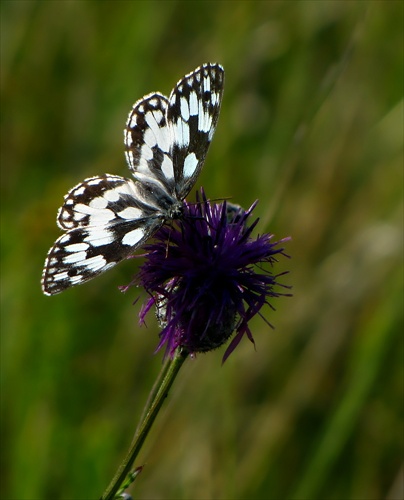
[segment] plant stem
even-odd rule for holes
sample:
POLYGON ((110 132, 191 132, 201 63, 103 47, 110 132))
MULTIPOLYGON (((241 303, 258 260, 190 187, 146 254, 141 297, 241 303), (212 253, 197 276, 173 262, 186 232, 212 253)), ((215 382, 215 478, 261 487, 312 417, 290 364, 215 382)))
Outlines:
POLYGON ((113 479, 101 498, 101 500, 114 500, 122 484, 131 470, 134 462, 163 403, 181 367, 189 353, 184 348, 178 348, 173 358, 169 358, 164 364, 154 385, 142 415, 141 420, 130 448, 113 479))
POLYGON ((152 389, 149 394, 147 401, 144 407, 137 427, 133 439, 132 444, 134 443, 137 435, 145 419, 148 412, 149 412, 152 405, 168 372, 172 362, 172 359, 169 357, 167 357, 159 373, 157 378, 154 383, 152 389))

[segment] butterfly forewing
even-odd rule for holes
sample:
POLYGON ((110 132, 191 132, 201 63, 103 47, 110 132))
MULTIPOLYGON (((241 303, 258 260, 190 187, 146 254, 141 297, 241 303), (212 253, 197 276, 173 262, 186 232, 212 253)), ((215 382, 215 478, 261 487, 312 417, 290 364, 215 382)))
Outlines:
POLYGON ((184 199, 195 183, 201 169, 216 127, 219 115, 224 83, 224 70, 219 64, 204 64, 195 71, 187 75, 179 81, 173 90, 169 98, 169 104, 167 112, 167 120, 172 131, 171 157, 173 158, 176 194, 179 199, 184 199))
POLYGON ((56 240, 46 259, 42 279, 42 287, 45 294, 52 295, 89 280, 108 269, 131 254, 158 230, 165 221, 180 216, 183 200, 195 183, 201 169, 218 120, 224 80, 224 70, 219 64, 204 64, 178 82, 168 98, 159 93, 148 94, 135 103, 129 115, 124 133, 125 155, 134 180, 107 174, 87 179, 69 191, 58 213, 57 223, 66 233, 56 240))
POLYGON ((110 268, 131 254, 134 248, 146 241, 162 224, 161 219, 150 219, 145 223, 125 221, 118 225, 111 226, 109 225, 74 229, 59 237, 49 252, 46 260, 42 278, 42 286, 45 294, 52 295, 59 293, 74 285, 83 283, 88 281, 110 268))

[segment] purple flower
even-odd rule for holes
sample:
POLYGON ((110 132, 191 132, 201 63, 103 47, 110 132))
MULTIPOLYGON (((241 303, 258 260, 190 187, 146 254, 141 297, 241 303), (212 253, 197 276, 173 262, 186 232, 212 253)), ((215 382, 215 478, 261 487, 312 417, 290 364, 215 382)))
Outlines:
POLYGON ((144 287, 150 296, 140 313, 140 320, 144 323, 145 316, 152 306, 156 306, 158 319, 162 328, 158 350, 166 345, 166 354, 172 356, 177 347, 181 346, 191 353, 210 351, 223 344, 236 332, 223 357, 224 362, 245 335, 254 343, 248 323, 271 298, 290 294, 274 291, 275 286, 288 287, 277 282, 278 277, 286 273, 274 274, 268 269, 264 269, 263 264, 267 263, 272 267, 279 255, 287 256, 279 245, 289 238, 271 243, 272 235, 266 234, 253 238, 251 234, 258 221, 247 224, 256 203, 247 211, 229 203, 211 204, 202 190, 196 204, 184 203, 183 218, 175 222, 175 227, 163 226, 155 236, 154 242, 145 246, 145 261, 133 283, 144 287))

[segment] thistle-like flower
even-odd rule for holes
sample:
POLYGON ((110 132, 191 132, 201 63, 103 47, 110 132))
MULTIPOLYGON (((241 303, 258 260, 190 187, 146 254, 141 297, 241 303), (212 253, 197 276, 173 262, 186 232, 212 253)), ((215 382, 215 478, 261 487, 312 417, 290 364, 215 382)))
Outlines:
POLYGON ((255 202, 247 211, 227 202, 211 204, 202 190, 196 204, 185 203, 183 216, 173 227, 163 226, 155 236, 153 243, 145 246, 145 261, 133 283, 144 287, 150 296, 140 313, 140 321, 144 322, 147 313, 155 304, 159 323, 162 328, 158 350, 165 346, 167 355, 173 356, 177 348, 181 347, 192 353, 209 351, 223 345, 236 332, 223 357, 224 362, 245 335, 254 343, 248 323, 258 313, 265 304, 269 304, 269 299, 288 294, 275 291, 275 287, 290 288, 277 282, 277 278, 285 273, 273 274, 266 264, 271 268, 279 255, 287 256, 280 245, 289 238, 272 243, 273 235, 264 234, 255 238, 251 236, 259 219, 247 224, 256 204, 255 202))

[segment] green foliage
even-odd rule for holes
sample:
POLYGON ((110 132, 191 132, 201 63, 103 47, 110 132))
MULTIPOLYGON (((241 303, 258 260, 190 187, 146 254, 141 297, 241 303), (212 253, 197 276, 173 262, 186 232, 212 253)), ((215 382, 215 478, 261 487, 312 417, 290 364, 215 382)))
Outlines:
POLYGON ((134 498, 173 499, 401 499, 403 352, 402 323, 403 275, 402 257, 403 133, 403 2, 259 2, 1 1, 2 301, 1 380, 2 467, 2 500, 98 499, 128 448, 139 417, 161 365, 161 354, 153 356, 158 336, 157 325, 137 326, 137 289, 122 295, 116 287, 129 282, 140 261, 131 259, 88 284, 51 298, 41 295, 39 282, 45 254, 59 233, 54 222, 65 192, 87 176, 105 173, 128 175, 123 156, 123 128, 129 108, 139 97, 156 89, 167 94, 180 77, 203 62, 222 62, 226 72, 226 86, 219 124, 200 181, 211 198, 232 197, 232 201, 247 207, 258 197, 259 230, 294 238, 287 246, 291 261, 281 260, 277 271, 290 270, 284 281, 293 286, 294 298, 280 300, 264 313, 276 329, 272 331, 260 318, 251 325, 258 349, 245 340, 222 367, 222 349, 186 363, 163 412, 145 445, 139 465, 147 465, 133 486, 134 498))

